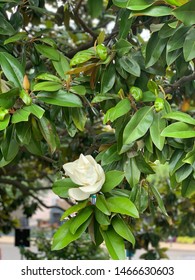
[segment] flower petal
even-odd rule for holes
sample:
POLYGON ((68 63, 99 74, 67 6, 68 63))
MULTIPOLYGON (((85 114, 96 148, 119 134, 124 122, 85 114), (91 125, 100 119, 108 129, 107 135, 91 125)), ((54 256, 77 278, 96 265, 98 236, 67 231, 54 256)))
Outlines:
POLYGON ((70 188, 68 192, 70 198, 74 199, 78 201, 81 201, 86 199, 89 198, 90 194, 86 193, 85 193, 81 190, 79 189, 81 188, 70 188))
POLYGON ((85 186, 81 187, 79 187, 79 189, 86 193, 90 194, 94 194, 100 191, 105 181, 105 174, 99 181, 92 185, 85 186))

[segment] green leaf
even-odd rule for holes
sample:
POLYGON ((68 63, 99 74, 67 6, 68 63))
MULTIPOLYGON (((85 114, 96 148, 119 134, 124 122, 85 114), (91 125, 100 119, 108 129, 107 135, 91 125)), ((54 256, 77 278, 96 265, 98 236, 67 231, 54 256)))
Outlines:
POLYGON ((122 99, 116 106, 109 109, 106 113, 104 117, 104 121, 103 122, 104 124, 108 122, 110 120, 112 122, 118 118, 124 115, 128 112, 129 112, 131 108, 130 101, 127 99, 122 99))
POLYGON ((109 207, 110 212, 118 213, 123 215, 127 215, 135 218, 139 218, 139 214, 135 206, 131 200, 125 197, 115 196, 116 197, 111 197, 107 199, 108 209, 109 207))
POLYGON ((176 171, 175 176, 177 182, 180 183, 184 181, 192 172, 193 171, 193 167, 191 165, 187 164, 184 165, 176 171))
POLYGON ((184 39, 189 29, 189 27, 187 27, 181 26, 183 27, 179 27, 177 31, 173 34, 174 35, 170 37, 167 44, 167 52, 171 52, 178 49, 182 48, 184 43, 184 39))
POLYGON ((185 61, 189 61, 195 58, 195 29, 193 28, 192 28, 187 35, 184 42, 183 46, 183 50, 185 61))
POLYGON ((96 203, 96 207, 102 212, 107 215, 110 215, 111 213, 108 208, 108 205, 106 200, 104 196, 105 195, 98 195, 97 198, 96 203))
POLYGON ((151 184, 150 186, 151 190, 154 195, 156 199, 160 209, 164 215, 168 216, 168 215, 165 208, 164 204, 159 192, 155 186, 151 184))
POLYGON ((25 32, 20 32, 16 34, 15 35, 10 37, 4 41, 4 45, 15 42, 19 41, 25 38, 27 38, 27 33, 25 32))
POLYGON ((31 135, 31 139, 28 145, 25 145, 25 148, 32 154, 39 156, 43 156, 44 154, 42 146, 42 143, 41 142, 36 140, 33 134, 31 135))
POLYGON ((56 92, 40 92, 37 96, 38 99, 46 103, 59 106, 66 107, 82 107, 82 103, 80 98, 77 96, 71 93, 69 93, 63 90, 60 90, 56 92))
POLYGON ((117 55, 122 56, 125 54, 129 53, 130 49, 132 49, 132 44, 127 41, 128 40, 122 39, 118 39, 120 40, 116 42, 115 47, 116 52, 117 50, 117 55))
POLYGON ((147 68, 155 64, 158 60, 162 54, 162 53, 165 48, 167 40, 166 38, 159 38, 158 33, 159 32, 154 32, 151 36, 147 44, 146 49, 146 59, 145 64, 146 62, 146 68, 147 68))
POLYGON ((5 75, 9 81, 13 82, 13 83, 15 86, 16 87, 22 88, 24 73, 24 69, 16 58, 9 54, 4 52, 0 52, 0 61, 1 67, 5 75))
MULTIPOLYGON (((70 215, 77 212, 82 209, 86 207, 89 202, 87 201, 89 200, 85 200, 85 201, 80 202, 72 206, 65 211, 62 215, 60 219, 61 221, 68 217, 70 215)), ((56 185, 55 188, 53 184, 53 189, 54 193, 57 193, 55 192, 57 187, 56 185)), ((63 187, 59 187, 60 189, 59 191, 61 192, 63 187)), ((58 189, 57 192, 58 196, 59 195, 58 193, 58 189)), ((56 182, 58 182, 57 180, 56 182)))
POLYGON ((72 86, 70 87, 70 91, 74 93, 82 96, 86 94, 86 92, 87 92, 85 87, 81 85, 77 85, 79 86, 72 86))
POLYGON ((184 197, 191 198, 195 193, 195 181, 194 179, 188 180, 190 179, 185 179, 187 180, 183 181, 182 186, 182 194, 184 197))
POLYGON ((28 112, 29 112, 35 116, 39 119, 40 119, 42 118, 45 111, 44 109, 39 106, 35 104, 32 104, 28 106, 24 106, 23 109, 24 110, 28 112))
POLYGON ((118 216, 116 216, 112 219, 112 223, 113 227, 117 234, 118 234, 123 238, 130 242, 134 247, 135 245, 135 239, 131 231, 130 227, 126 224, 124 220, 118 216))
POLYGON ((115 144, 113 145, 106 150, 102 157, 101 162, 102 166, 106 165, 119 160, 123 157, 122 156, 118 154, 117 148, 117 144, 115 144))
POLYGON ((133 116, 126 126, 123 133, 123 145, 128 145, 137 140, 146 134, 147 131, 151 125, 153 121, 153 114, 152 107, 146 106, 137 111, 133 116))
POLYGON ((135 158, 136 163, 138 168, 140 171, 141 172, 145 174, 153 174, 155 173, 151 166, 150 166, 148 162, 146 162, 146 160, 141 152, 139 152, 137 156, 135 158))
POLYGON ((47 81, 45 82, 41 82, 34 85, 33 90, 34 91, 43 91, 54 92, 60 90, 62 88, 62 84, 57 82, 47 81))
POLYGON ((11 118, 12 123, 15 123, 24 122, 28 121, 30 113, 30 112, 27 111, 22 108, 17 110, 16 110, 12 116, 12 120, 11 118))
POLYGON ((43 45, 39 45, 35 44, 35 46, 36 50, 44 56, 50 59, 55 61, 59 61, 60 59, 60 53, 55 49, 49 46, 43 45))
POLYGON ((75 234, 77 230, 78 230, 80 226, 84 224, 90 217, 93 212, 93 208, 90 206, 89 206, 85 208, 80 211, 72 221, 72 222, 70 226, 70 232, 73 234, 75 234))
POLYGON ((8 22, 2 13, 0 11, 0 23, 1 21, 0 30, 0 34, 3 35, 7 35, 11 36, 16 32, 12 25, 8 22))
POLYGON ((169 166, 170 174, 172 175, 181 167, 185 164, 183 161, 183 160, 185 157, 185 153, 181 150, 175 150, 175 152, 173 153, 169 162, 169 166))
POLYGON ((19 145, 15 139, 14 134, 15 136, 15 129, 13 125, 10 125, 6 130, 6 134, 5 138, 2 142, 1 146, 1 150, 4 158, 6 161, 11 161, 15 158, 18 153, 19 149, 19 145))
POLYGON ((54 126, 48 118, 42 117, 39 121, 39 127, 43 136, 50 148, 51 153, 54 153, 57 147, 57 138, 56 131, 54 126))
POLYGON ((115 94, 100 94, 96 95, 92 100, 91 103, 97 103, 102 102, 106 100, 118 99, 120 98, 119 95, 115 94))
POLYGON ((194 18, 195 9, 194 0, 190 1, 180 7, 173 10, 172 13, 177 19, 181 21, 186 25, 190 26, 194 24, 195 24, 195 16, 194 18))
POLYGON ((182 122, 177 122, 172 124, 167 127, 162 131, 161 136, 167 137, 180 138, 191 138, 195 137, 195 130, 193 126, 186 124, 182 122))
POLYGON ((75 218, 72 218, 72 219, 65 222, 56 232, 53 237, 52 250, 59 250, 65 247, 70 243, 73 241, 78 239, 87 228, 89 226, 90 220, 90 219, 88 220, 82 225, 80 227, 76 232, 74 235, 69 231, 71 225, 75 218))
POLYGON ((95 0, 97 1, 92 0, 88 0, 88 4, 89 14, 90 14, 92 18, 97 18, 102 14, 103 8, 103 0, 95 0))
POLYGON ((166 52, 166 61, 168 66, 170 66, 180 55, 181 57, 182 52, 182 49, 177 49, 177 50, 170 52, 166 52))
POLYGON ((137 165, 135 158, 131 158, 127 160, 124 166, 124 168, 125 176, 127 180, 131 187, 132 188, 138 184, 140 180, 140 177, 141 173, 137 165))
POLYGON ((127 72, 133 75, 134 76, 139 77, 141 73, 140 67, 136 60, 133 59, 133 58, 126 56, 122 56, 124 57, 119 58, 119 60, 118 60, 121 67, 127 72))
POLYGON ((105 177, 105 182, 103 186, 102 187, 101 191, 104 192, 109 192, 114 188, 120 184, 124 177, 124 172, 116 170, 111 170, 113 171, 108 171, 105 175, 106 179, 105 177))
POLYGON ((109 253, 112 258, 112 259, 117 260, 124 260, 125 258, 125 247, 123 238, 118 235, 113 229, 110 229, 106 231, 103 231, 100 227, 100 231, 104 240, 109 253))
POLYGON ((107 215, 106 215, 96 207, 95 210, 95 217, 97 221, 100 225, 107 226, 110 224, 110 221, 107 215))
POLYGON ((157 148, 158 148, 161 152, 163 148, 165 143, 165 137, 164 137, 160 135, 163 130, 166 126, 166 122, 165 120, 160 117, 162 117, 162 113, 160 112, 158 113, 154 113, 154 117, 153 122, 150 128, 150 134, 152 141, 157 148))
POLYGON ((0 131, 4 130, 9 124, 10 119, 10 115, 6 115, 4 119, 5 120, 0 121, 0 131))
POLYGON ((8 109, 14 106, 15 103, 19 95, 19 88, 16 88, 12 89, 6 92, 2 93, 0 93, 0 103, 3 108, 8 109))
POLYGON ((42 73, 36 76, 36 80, 43 80, 50 81, 54 82, 61 83, 61 80, 59 78, 52 74, 48 73, 42 73))
POLYGON ((187 163, 191 165, 195 164, 195 145, 194 145, 193 149, 187 153, 184 159, 183 158, 183 162, 187 163))
POLYGON ((115 72, 115 68, 113 64, 109 64, 109 65, 103 73, 102 75, 101 84, 101 94, 103 95, 112 89, 114 85, 116 76, 115 72))
POLYGON ((22 144, 27 145, 30 143, 31 137, 31 126, 29 122, 21 122, 17 124, 16 123, 16 128, 17 136, 19 140, 22 144))
POLYGON ((136 11, 131 13, 131 17, 138 16, 147 16, 156 17, 167 16, 171 14, 172 10, 171 8, 164 6, 154 6, 150 7, 142 11, 137 11, 136 13, 136 11))
POLYGON ((81 131, 84 131, 86 122, 87 121, 87 117, 84 110, 80 108, 72 108, 72 119, 77 129, 81 131))
POLYGON ((153 4, 154 2, 154 0, 135 0, 137 1, 131 0, 113 0, 113 4, 119 7, 123 8, 127 8, 133 10, 143 10, 147 8, 153 4))
POLYGON ((69 197, 68 192, 69 189, 72 188, 78 187, 75 183, 74 184, 70 178, 65 178, 63 179, 62 179, 55 181, 52 187, 53 192, 59 196, 63 198, 67 198, 69 197))
POLYGON ((89 49, 77 52, 72 59, 71 58, 70 65, 71 67, 86 62, 92 58, 96 57, 95 56, 95 49, 93 48, 91 48, 89 49))
POLYGON ((62 54, 60 52, 59 57, 59 61, 55 61, 53 60, 52 62, 55 69, 58 74, 62 79, 66 80, 67 76, 68 75, 64 74, 70 70, 70 66, 68 61, 66 57, 62 54))
POLYGON ((171 119, 179 121, 193 125, 195 125, 195 119, 194 119, 189 115, 183 112, 177 111, 173 111, 175 112, 172 112, 162 116, 162 118, 171 119))

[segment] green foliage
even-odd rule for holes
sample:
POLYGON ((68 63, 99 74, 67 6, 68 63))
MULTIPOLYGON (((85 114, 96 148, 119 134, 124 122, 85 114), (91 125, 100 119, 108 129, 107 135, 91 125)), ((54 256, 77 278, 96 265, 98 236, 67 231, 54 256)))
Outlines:
MULTIPOLYGON (((86 230, 90 231, 91 239, 99 246, 104 240, 112 259, 124 259, 125 240, 135 246, 136 229, 132 224, 141 220, 144 214, 155 216, 155 207, 165 220, 170 213, 164 204, 164 194, 160 188, 150 182, 150 174, 155 174, 158 163, 169 164, 169 174, 170 188, 178 191, 177 196, 193 200, 195 192, 195 162, 194 149, 195 126, 194 113, 195 103, 194 94, 195 84, 194 61, 195 57, 194 44, 194 1, 171 0, 163 2, 139 0, 103 1, 69 1, 58 7, 58 1, 17 1, 1 2, 0 55, 0 159, 1 175, 8 175, 11 167, 19 165, 24 159, 34 157, 48 164, 55 176, 51 178, 54 192, 62 198, 69 199, 69 189, 83 187, 77 185, 64 175, 61 165, 78 158, 79 154, 91 154, 103 168, 105 173, 105 181, 100 191, 88 199, 74 205, 62 215, 62 220, 68 218, 55 233, 52 246, 53 250, 59 250, 81 237, 86 230), (48 3, 53 7, 54 12, 47 11, 48 3), (144 37, 147 29, 149 38, 144 37)), ((35 190, 30 191, 22 191, 36 200, 35 190)), ((0 180, 2 194, 8 196, 0 180)), ((145 240, 156 237, 150 234, 144 236, 145 240)), ((17 206, 22 203, 21 198, 17 196, 17 206)), ((15 183, 15 188, 21 190, 21 186, 15 183)), ((163 256, 163 251, 158 251, 159 255, 163 256)), ((9 186, 14 183, 7 180, 9 186)), ((154 257, 153 250, 149 255, 154 257)), ((9 208, 4 207, 7 214, 9 208)))

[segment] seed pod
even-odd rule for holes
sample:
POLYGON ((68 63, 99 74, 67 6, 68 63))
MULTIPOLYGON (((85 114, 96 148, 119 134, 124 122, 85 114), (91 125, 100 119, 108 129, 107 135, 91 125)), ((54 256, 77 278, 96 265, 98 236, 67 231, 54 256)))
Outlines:
POLYGON ((162 111, 164 108, 164 99, 163 99, 159 97, 157 98, 156 99, 154 105, 156 112, 162 111))

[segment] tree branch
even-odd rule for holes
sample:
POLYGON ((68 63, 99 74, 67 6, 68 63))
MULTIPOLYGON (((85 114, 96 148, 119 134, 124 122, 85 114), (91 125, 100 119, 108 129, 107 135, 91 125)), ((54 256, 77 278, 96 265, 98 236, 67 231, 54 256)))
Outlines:
POLYGON ((165 87, 165 90, 164 90, 166 94, 170 93, 174 90, 178 88, 183 87, 184 84, 191 81, 195 80, 195 72, 193 72, 193 73, 187 76, 184 76, 174 83, 169 85, 166 89, 165 87))

